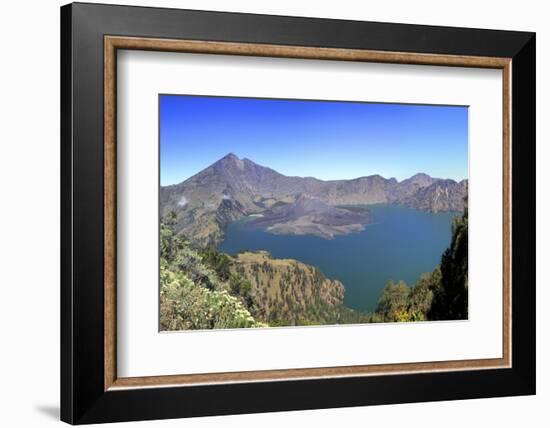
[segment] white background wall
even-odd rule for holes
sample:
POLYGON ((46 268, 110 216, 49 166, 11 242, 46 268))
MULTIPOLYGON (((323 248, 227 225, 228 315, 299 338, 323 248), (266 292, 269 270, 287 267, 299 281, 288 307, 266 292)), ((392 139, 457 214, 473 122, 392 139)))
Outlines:
MULTIPOLYGON (((38 427, 58 425, 59 385, 59 85, 59 6, 64 3, 57 0, 5 2, 0 7, 1 56, 0 77, 0 298, 0 425, 8 427, 38 427)), ((550 296, 545 286, 549 275, 550 253, 545 243, 550 240, 548 217, 550 172, 547 166, 550 162, 548 117, 549 75, 550 28, 547 21, 550 16, 543 1, 495 1, 463 0, 459 2, 398 0, 381 2, 272 0, 268 1, 225 0, 150 0, 124 2, 128 4, 379 21, 537 31, 537 170, 537 236, 537 286, 538 394, 534 397, 508 398, 280 413, 166 421, 144 422, 141 426, 231 427, 330 426, 370 426, 445 427, 492 426, 507 427, 548 425, 549 418, 545 405, 550 405, 550 370, 547 363, 549 358, 549 314, 544 303, 550 296)))

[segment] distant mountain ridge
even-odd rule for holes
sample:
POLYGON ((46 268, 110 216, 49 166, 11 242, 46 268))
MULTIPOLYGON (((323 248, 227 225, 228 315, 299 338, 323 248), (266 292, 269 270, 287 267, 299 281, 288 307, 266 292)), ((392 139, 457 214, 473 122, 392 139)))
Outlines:
POLYGON ((284 222, 270 222, 269 227, 280 233, 310 233, 325 237, 360 230, 367 220, 365 216, 355 217, 340 206, 349 205, 367 205, 377 203, 393 203, 406 205, 420 210, 436 212, 445 211, 462 211, 467 190, 467 180, 457 182, 450 179, 433 178, 426 174, 420 173, 400 182, 393 178, 387 179, 379 175, 373 175, 347 180, 335 180, 325 181, 311 177, 296 177, 286 176, 270 168, 259 165, 246 158, 241 159, 231 153, 180 184, 161 187, 160 192, 161 217, 165 217, 174 212, 177 216, 175 232, 182 233, 200 245, 215 245, 223 240, 223 229, 230 222, 252 214, 264 215, 266 221, 276 219, 279 214, 284 218, 283 206, 288 214, 284 222), (308 215, 297 216, 295 212, 305 206, 309 207, 308 215), (302 205, 293 210, 291 203, 302 205))

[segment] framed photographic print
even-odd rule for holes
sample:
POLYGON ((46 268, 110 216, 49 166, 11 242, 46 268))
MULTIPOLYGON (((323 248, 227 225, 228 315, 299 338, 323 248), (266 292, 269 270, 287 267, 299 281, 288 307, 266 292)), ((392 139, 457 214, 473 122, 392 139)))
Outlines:
POLYGON ((531 33, 75 3, 61 8, 62 194, 61 386, 62 420, 74 424, 535 394, 535 35, 531 33))

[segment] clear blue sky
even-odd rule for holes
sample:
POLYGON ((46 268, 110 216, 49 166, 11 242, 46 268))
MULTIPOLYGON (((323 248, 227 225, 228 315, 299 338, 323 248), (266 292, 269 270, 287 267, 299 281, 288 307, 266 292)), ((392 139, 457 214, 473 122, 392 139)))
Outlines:
POLYGON ((468 165, 468 107, 314 101, 168 95, 160 95, 160 151, 161 185, 178 183, 197 173, 230 152, 276 170, 284 175, 311 176, 321 179, 347 179, 376 174, 401 180, 421 171, 432 176, 460 180, 467 177, 468 165))

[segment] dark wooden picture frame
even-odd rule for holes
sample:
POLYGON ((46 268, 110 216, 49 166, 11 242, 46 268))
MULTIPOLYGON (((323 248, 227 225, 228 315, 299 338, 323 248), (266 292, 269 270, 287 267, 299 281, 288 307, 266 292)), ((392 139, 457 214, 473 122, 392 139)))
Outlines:
POLYGON ((535 391, 535 35, 530 33, 241 14, 85 4, 76 3, 61 8, 61 231, 61 419, 73 424, 334 407, 531 394, 535 391), (503 77, 503 159, 493 161, 503 163, 503 357, 499 359, 340 367, 213 374, 161 376, 145 378, 117 378, 116 369, 116 49, 125 49, 357 61, 475 67, 502 69, 503 77))

